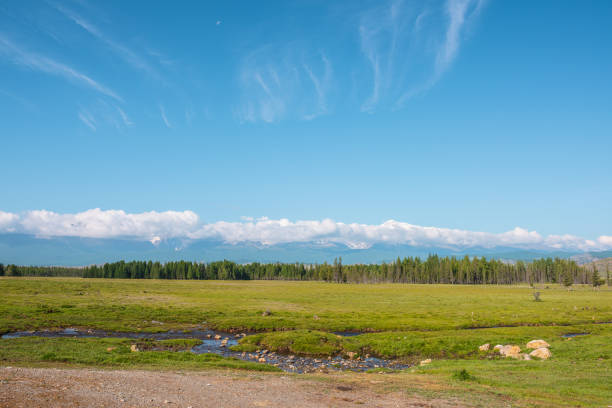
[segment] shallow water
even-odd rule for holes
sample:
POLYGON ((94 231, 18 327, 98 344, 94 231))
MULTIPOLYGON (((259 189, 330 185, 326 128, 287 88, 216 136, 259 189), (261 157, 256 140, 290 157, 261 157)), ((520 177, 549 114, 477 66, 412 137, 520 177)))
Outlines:
POLYGON ((344 337, 352 337, 360 335, 365 333, 359 332, 355 332, 342 331, 338 332, 333 332, 333 334, 338 335, 344 337))
POLYGON ((566 333, 568 334, 564 334, 560 337, 567 338, 572 338, 580 336, 585 336, 591 334, 589 333, 566 333))
POLYGON ((67 337, 90 338, 119 338, 142 339, 164 340, 171 339, 200 339, 204 340, 219 335, 223 337, 233 337, 236 335, 223 332, 218 332, 210 330, 182 331, 176 331, 172 330, 164 332, 155 333, 143 332, 114 332, 90 329, 82 330, 71 328, 66 328, 61 330, 50 330, 28 331, 16 332, 5 334, 1 338, 6 339, 24 337, 67 337))
MULTIPOLYGON (((274 353, 267 350, 260 350, 250 353, 233 351, 229 349, 232 345, 237 345, 239 340, 243 335, 208 330, 184 331, 170 331, 158 333, 124 332, 112 332, 92 329, 82 330, 71 328, 66 328, 62 330, 47 330, 14 332, 3 335, 1 339, 10 339, 24 337, 73 338, 117 338, 162 340, 175 339, 200 339, 202 343, 192 348, 191 352, 198 354, 211 353, 242 360, 274 365, 285 371, 300 373, 320 371, 365 371, 379 368, 404 369, 410 366, 393 360, 388 360, 371 357, 362 359, 347 359, 340 356, 329 358, 321 358, 305 357, 274 353)), ((354 336, 362 333, 346 332, 344 336, 354 336)))

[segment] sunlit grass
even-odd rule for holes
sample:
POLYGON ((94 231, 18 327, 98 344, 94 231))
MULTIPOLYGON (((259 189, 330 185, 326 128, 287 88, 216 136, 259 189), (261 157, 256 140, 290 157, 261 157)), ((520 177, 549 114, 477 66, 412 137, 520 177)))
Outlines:
POLYGON ((612 292, 606 288, 596 291, 587 286, 568 291, 560 286, 549 285, 550 289, 539 288, 543 302, 533 302, 532 289, 527 286, 471 286, 387 284, 379 285, 358 285, 309 282, 257 281, 253 282, 116 280, 1 278, 0 290, 4 295, 0 303, 0 332, 38 328, 76 326, 113 330, 165 330, 169 328, 186 328, 206 322, 208 326, 222 329, 233 328, 252 330, 313 329, 327 331, 435 330, 473 327, 578 324, 612 321, 612 292), (273 313, 269 316, 261 316, 266 309, 273 313), (164 326, 153 324, 152 320, 164 322, 164 326))

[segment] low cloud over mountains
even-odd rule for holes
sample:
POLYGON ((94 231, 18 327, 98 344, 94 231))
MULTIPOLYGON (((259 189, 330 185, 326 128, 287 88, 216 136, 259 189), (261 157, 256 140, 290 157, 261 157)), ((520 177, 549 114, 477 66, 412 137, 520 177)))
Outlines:
POLYGON ((366 250, 375 245, 406 245, 414 247, 434 247, 458 249, 507 247, 528 250, 573 251, 577 252, 612 250, 612 236, 601 236, 595 239, 587 239, 571 235, 542 235, 537 232, 518 227, 506 232, 496 233, 421 226, 393 220, 389 220, 377 225, 339 222, 330 219, 318 220, 291 221, 287 219, 251 218, 246 217, 240 221, 219 221, 211 223, 202 222, 199 216, 192 211, 175 211, 130 213, 120 210, 91 209, 80 213, 64 214, 43 210, 28 211, 21 213, 0 212, 0 234, 21 234, 32 235, 39 238, 70 237, 105 239, 126 239, 149 242, 154 246, 165 240, 180 239, 185 241, 212 240, 229 244, 250 243, 265 246, 300 243, 314 243, 318 245, 342 245, 355 250, 366 250))

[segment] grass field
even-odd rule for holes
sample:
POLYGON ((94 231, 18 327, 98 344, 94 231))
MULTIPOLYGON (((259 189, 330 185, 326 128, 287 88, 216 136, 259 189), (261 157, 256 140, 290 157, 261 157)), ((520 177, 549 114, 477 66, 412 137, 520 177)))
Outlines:
MULTIPOLYGON (((556 285, 538 287, 542 300, 535 303, 529 286, 356 285, 309 282, 256 281, 248 282, 222 281, 89 280, 74 278, 1 278, 0 283, 0 333, 21 330, 67 327, 77 327, 121 331, 161 331, 171 329, 190 329, 202 325, 219 329, 231 329, 260 332, 244 339, 238 347, 246 351, 261 347, 298 354, 319 355, 353 352, 416 362, 424 358, 433 358, 432 364, 385 376, 387 386, 411 389, 418 383, 437 384, 437 389, 460 395, 480 396, 488 401, 510 402, 514 405, 568 406, 609 406, 612 401, 612 325, 603 323, 612 321, 612 291, 608 288, 574 287, 571 291, 556 285), (506 360, 476 351, 482 343, 522 345, 536 337, 550 342, 553 357, 546 361, 506 360), (332 331, 357 331, 366 333, 353 337, 337 337, 332 331), (561 336, 568 333, 590 333, 568 340, 561 336)), ((4 364, 66 364, 117 367, 184 368, 188 369, 220 367, 261 369, 262 366, 214 356, 158 351, 130 353, 127 339, 57 339, 23 338, 0 340, 0 360, 4 364), (108 347, 118 347, 109 354, 108 347)))

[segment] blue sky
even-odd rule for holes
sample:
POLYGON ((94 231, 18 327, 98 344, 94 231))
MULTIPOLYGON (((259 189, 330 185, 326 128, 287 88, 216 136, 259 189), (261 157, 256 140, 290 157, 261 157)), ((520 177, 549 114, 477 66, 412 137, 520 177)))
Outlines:
POLYGON ((612 3, 605 1, 500 1, 452 0, 436 2, 378 1, 180 2, 160 2, 144 8, 142 2, 106 1, 0 1, 0 98, 1 176, 0 231, 42 231, 24 225, 28 211, 44 209, 58 215, 79 214, 91 209, 118 210, 131 214, 193 211, 199 224, 226 222, 249 224, 249 217, 268 217, 272 220, 319 220, 376 225, 391 219, 412 225, 500 233, 519 227, 546 236, 567 234, 597 241, 600 249, 611 246, 612 227, 612 52, 612 3))

